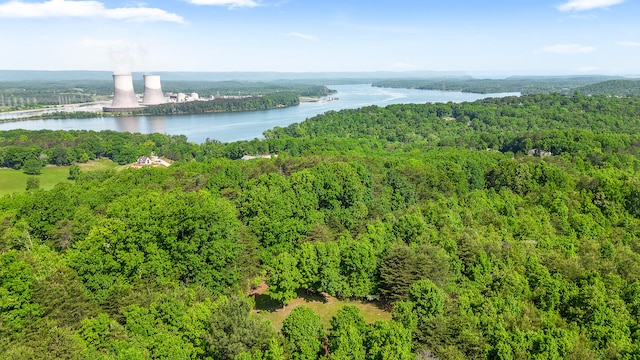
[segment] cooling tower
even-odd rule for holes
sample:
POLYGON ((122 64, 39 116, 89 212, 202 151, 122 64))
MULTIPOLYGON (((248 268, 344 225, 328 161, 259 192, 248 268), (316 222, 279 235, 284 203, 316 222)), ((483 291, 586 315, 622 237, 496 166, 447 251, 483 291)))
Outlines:
POLYGON ((114 95, 111 107, 106 107, 102 109, 107 112, 125 112, 138 110, 144 107, 139 105, 134 91, 132 75, 119 75, 113 74, 114 86, 114 95))
POLYGON ((161 88, 160 75, 144 75, 144 84, 145 86, 143 99, 142 104, 145 105, 155 105, 165 103, 165 99, 161 88))

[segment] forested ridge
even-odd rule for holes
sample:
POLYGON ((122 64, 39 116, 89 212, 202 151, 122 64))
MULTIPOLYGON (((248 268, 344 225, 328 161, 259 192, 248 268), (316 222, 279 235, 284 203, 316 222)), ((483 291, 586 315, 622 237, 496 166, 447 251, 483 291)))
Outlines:
POLYGON ((74 181, 47 191, 35 189, 0 198, 0 353, 6 358, 132 359, 161 358, 198 359, 441 359, 475 358, 634 359, 640 357, 640 98, 575 95, 552 94, 488 99, 467 103, 396 105, 330 112, 287 127, 266 131, 264 140, 194 144, 179 136, 80 131, 12 131, 0 133, 0 164, 19 169, 29 160, 62 165, 104 156, 125 164, 151 152, 175 160, 171 167, 81 172, 74 181), (392 313, 393 320, 367 324, 357 307, 344 307, 324 329, 312 309, 298 306, 286 317, 279 332, 252 310, 253 300, 243 295, 263 279, 269 284, 267 295, 285 306, 301 290, 344 298, 378 301, 392 313), (277 159, 239 161, 242 154, 278 153, 277 159))
POLYGON ((501 79, 482 79, 467 77, 460 77, 421 79, 392 79, 376 81, 372 86, 396 88, 409 88, 431 90, 456 91, 488 94, 506 92, 519 92, 524 95, 539 94, 561 93, 565 95, 571 95, 575 90, 591 94, 603 94, 628 96, 637 94, 637 90, 631 90, 635 81, 612 76, 592 75, 594 76, 514 76, 501 79), (589 92, 593 85, 596 90, 595 92, 589 92), (608 84, 601 88, 600 83, 608 84))
POLYGON ((627 79, 621 80, 612 80, 594 84, 581 87, 579 91, 586 94, 601 95, 607 95, 605 94, 620 96, 640 96, 640 80, 636 79, 627 79))

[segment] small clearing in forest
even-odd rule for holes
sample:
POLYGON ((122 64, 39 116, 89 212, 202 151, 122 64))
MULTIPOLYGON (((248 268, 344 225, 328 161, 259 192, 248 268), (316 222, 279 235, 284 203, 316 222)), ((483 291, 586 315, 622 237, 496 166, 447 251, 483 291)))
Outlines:
POLYGON ((379 303, 350 300, 340 300, 325 293, 319 294, 312 293, 305 291, 298 291, 298 297, 290 301, 284 308, 277 302, 273 300, 266 294, 254 294, 256 312, 266 319, 270 320, 277 331, 280 331, 283 321, 286 317, 295 308, 303 305, 312 309, 316 314, 320 316, 322 325, 328 330, 330 327, 330 320, 344 305, 352 305, 358 307, 366 323, 373 323, 379 320, 391 320, 391 313, 385 310, 379 303))

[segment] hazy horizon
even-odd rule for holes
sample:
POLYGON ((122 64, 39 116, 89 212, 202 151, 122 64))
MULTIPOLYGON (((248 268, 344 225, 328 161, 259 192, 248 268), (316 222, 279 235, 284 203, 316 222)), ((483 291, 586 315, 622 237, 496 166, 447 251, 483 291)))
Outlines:
MULTIPOLYGON (((388 79, 479 79, 540 78, 602 78, 601 82, 610 79, 640 79, 639 75, 573 74, 513 74, 496 72, 484 74, 470 74, 463 72, 406 71, 342 72, 270 72, 232 71, 226 72, 204 71, 161 71, 155 72, 135 71, 130 73, 135 81, 142 81, 143 75, 152 74, 160 75, 163 81, 238 81, 255 82, 306 81, 315 82, 323 80, 340 80, 355 83, 363 83, 388 79)), ((0 81, 64 81, 68 80, 111 81, 115 72, 108 70, 14 70, 0 69, 0 81)))
POLYGON ((594 74, 628 76, 640 75, 640 31, 637 22, 640 3, 630 0, 545 0, 534 2, 453 0, 445 2, 405 0, 387 1, 335 1, 312 2, 297 0, 179 0, 156 2, 149 4, 120 0, 85 1, 57 0, 0 0, 0 32, 11 35, 4 38, 0 69, 46 71, 175 72, 246 72, 313 73, 372 72, 454 72, 477 77, 504 77, 512 75, 541 76, 594 74))

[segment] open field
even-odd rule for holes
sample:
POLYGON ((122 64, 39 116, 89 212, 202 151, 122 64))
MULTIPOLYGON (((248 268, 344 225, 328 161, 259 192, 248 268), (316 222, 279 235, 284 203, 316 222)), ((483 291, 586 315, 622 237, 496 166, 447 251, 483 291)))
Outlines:
POLYGON ((276 302, 271 299, 268 295, 262 294, 255 296, 255 308, 262 317, 271 321, 276 330, 280 331, 283 321, 291 312, 294 308, 303 305, 309 307, 320 316, 322 324, 327 331, 330 327, 330 321, 344 305, 352 305, 358 307, 367 324, 373 323, 378 320, 391 320, 391 314, 375 303, 347 300, 340 300, 328 295, 323 296, 318 294, 312 294, 305 291, 299 291, 298 298, 292 300, 283 308, 276 302))
POLYGON ((109 159, 101 159, 97 160, 89 161, 86 163, 80 163, 76 164, 81 168, 81 171, 109 170, 113 169, 118 171, 123 169, 129 165, 125 165, 121 166, 114 162, 109 159))
MULTIPOLYGON (((20 170, 0 168, 0 196, 17 192, 25 191, 27 179, 32 175, 25 174, 20 170)), ((68 181, 69 171, 69 166, 50 166, 42 168, 42 173, 34 176, 40 179, 40 188, 47 190, 52 188, 59 183, 68 181)), ((108 159, 99 159, 101 160, 90 161, 86 163, 77 164, 81 169, 81 171, 92 171, 99 170, 118 169, 120 166, 108 159)))

